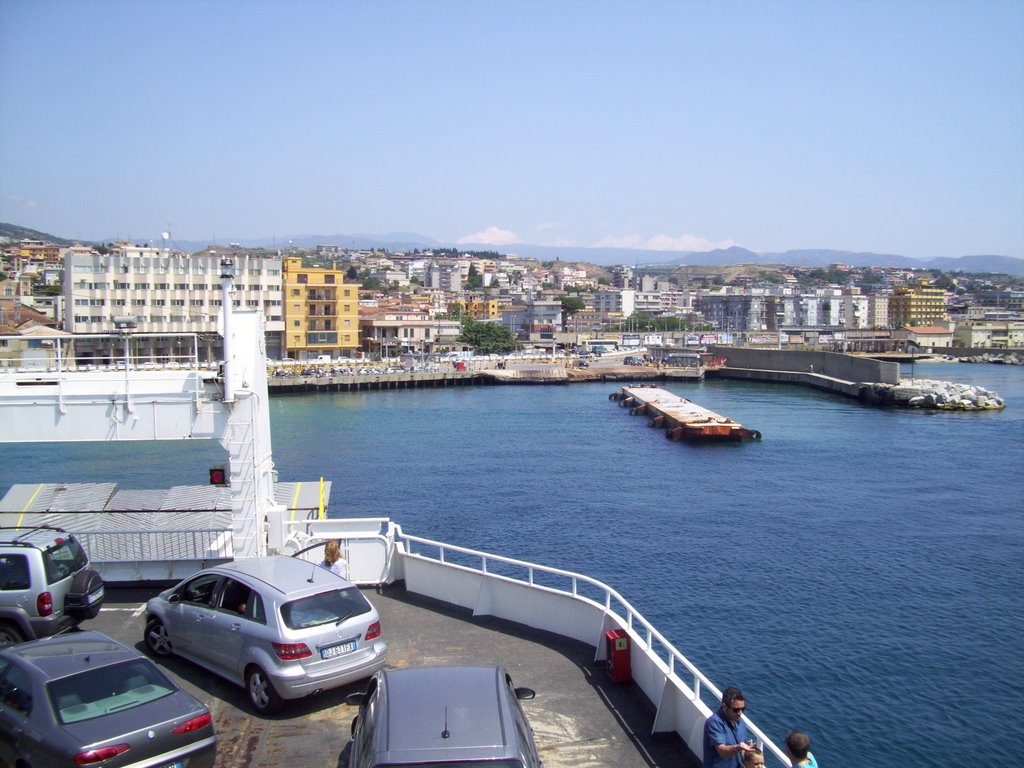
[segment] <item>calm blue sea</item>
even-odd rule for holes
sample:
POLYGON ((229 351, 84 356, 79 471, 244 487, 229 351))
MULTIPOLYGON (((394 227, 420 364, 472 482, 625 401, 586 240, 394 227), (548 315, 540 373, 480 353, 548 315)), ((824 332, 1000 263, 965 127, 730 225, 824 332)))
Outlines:
MULTIPOLYGON (((918 364, 915 376, 979 383, 1004 395, 1009 407, 1001 412, 965 414, 880 409, 800 387, 710 381, 669 388, 764 433, 761 443, 699 446, 671 442, 607 398, 615 384, 470 388, 276 397, 271 400, 275 460, 283 480, 333 480, 332 515, 388 515, 408 532, 586 573, 615 587, 720 687, 737 683, 747 694, 750 717, 779 742, 791 726, 808 730, 822 765, 937 766, 1000 763, 1024 742, 1024 417, 1024 368, 992 365, 918 364)), ((216 445, 171 443, 158 445, 46 446, 0 445, 0 492, 15 482, 119 481, 123 487, 154 488, 205 482, 207 467, 223 459, 216 445)))

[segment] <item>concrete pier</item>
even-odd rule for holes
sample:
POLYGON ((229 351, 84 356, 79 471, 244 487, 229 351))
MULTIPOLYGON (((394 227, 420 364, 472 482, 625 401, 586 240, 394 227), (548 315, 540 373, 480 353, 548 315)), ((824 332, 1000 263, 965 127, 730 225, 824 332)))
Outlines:
POLYGON ((701 442, 734 442, 747 439, 759 440, 762 433, 747 428, 730 418, 720 415, 686 399, 665 390, 654 387, 624 387, 608 397, 622 406, 630 408, 631 414, 650 416, 649 426, 665 429, 667 438, 677 441, 682 440, 701 442))

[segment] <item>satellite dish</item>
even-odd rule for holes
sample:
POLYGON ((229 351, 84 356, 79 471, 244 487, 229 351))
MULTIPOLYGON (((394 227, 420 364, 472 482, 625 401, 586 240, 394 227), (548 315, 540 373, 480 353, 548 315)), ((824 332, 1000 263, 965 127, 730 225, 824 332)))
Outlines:
POLYGON ((170 233, 166 231, 162 232, 161 236, 164 241, 166 241, 170 239, 170 233))

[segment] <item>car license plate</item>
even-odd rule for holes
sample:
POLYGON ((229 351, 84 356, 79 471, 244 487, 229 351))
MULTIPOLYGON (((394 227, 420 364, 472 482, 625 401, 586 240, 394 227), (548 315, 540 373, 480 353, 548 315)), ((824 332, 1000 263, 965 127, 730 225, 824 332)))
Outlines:
POLYGON ((357 644, 355 640, 353 640, 326 647, 320 648, 321 659, 328 659, 349 653, 356 650, 357 644))

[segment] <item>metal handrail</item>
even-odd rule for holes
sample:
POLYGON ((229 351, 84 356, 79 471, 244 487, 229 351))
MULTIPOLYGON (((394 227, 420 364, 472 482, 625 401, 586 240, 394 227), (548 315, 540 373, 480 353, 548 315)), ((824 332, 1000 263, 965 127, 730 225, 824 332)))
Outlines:
MULTIPOLYGON (((695 700, 702 700, 702 689, 720 701, 722 693, 702 672, 679 651, 619 593, 599 580, 578 573, 484 552, 404 533, 399 523, 391 523, 396 542, 400 539, 406 543, 407 553, 412 556, 428 557, 421 553, 414 553, 410 544, 414 542, 438 548, 437 561, 450 567, 474 570, 492 577, 525 584, 531 588, 561 593, 596 605, 600 603, 579 593, 579 583, 589 584, 604 594, 603 611, 619 618, 625 626, 634 631, 646 645, 645 652, 653 655, 667 667, 669 676, 681 681, 677 665, 681 665, 695 678, 691 690, 695 700), (569 579, 572 585, 571 591, 536 583, 534 575, 538 572, 569 579), (522 579, 488 571, 490 561, 527 569, 527 579, 522 579), (445 552, 455 552, 481 560, 479 569, 449 562, 445 558, 445 552), (654 646, 654 640, 669 654, 667 659, 661 657, 654 646), (621 606, 623 613, 616 612, 613 602, 621 606), (641 632, 634 624, 639 625, 641 632)), ((744 715, 744 722, 766 752, 770 752, 787 767, 791 765, 784 752, 744 715)))

